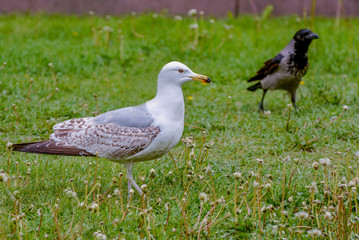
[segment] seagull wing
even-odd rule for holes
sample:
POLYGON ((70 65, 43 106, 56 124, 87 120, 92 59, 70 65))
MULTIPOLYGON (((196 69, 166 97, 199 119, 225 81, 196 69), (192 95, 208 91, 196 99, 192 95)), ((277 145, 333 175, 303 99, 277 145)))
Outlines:
POLYGON ((77 148, 82 149, 94 155, 111 159, 122 159, 133 155, 145 149, 161 131, 158 127, 151 126, 153 119, 151 115, 147 112, 144 106, 130 107, 117 110, 102 114, 94 118, 82 118, 69 120, 54 126, 54 132, 49 139, 75 146, 77 148))
POLYGON ((51 135, 49 140, 38 142, 19 144, 14 144, 12 149, 19 151, 44 154, 65 155, 76 156, 80 155, 89 156, 97 156, 112 159, 122 159, 133 155, 145 149, 160 132, 160 128, 151 125, 154 120, 150 114, 146 110, 144 106, 135 107, 125 108, 105 113, 95 117, 72 119, 56 124, 53 129, 54 131, 51 135))

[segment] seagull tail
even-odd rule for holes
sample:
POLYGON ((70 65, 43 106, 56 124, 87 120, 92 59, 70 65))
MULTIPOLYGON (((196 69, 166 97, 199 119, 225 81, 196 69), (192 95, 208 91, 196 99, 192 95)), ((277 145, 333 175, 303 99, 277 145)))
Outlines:
POLYGON ((12 144, 12 150, 15 151, 30 153, 43 154, 57 155, 70 156, 96 156, 84 150, 76 148, 76 147, 52 140, 47 140, 45 141, 34 142, 26 143, 12 144))
POLYGON ((261 89, 262 87, 260 82, 257 83, 247 88, 247 90, 252 91, 256 91, 257 89, 261 89))

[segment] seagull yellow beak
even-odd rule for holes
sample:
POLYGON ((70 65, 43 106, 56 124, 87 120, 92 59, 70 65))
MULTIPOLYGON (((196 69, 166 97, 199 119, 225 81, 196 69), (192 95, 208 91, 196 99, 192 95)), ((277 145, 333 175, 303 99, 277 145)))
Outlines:
POLYGON ((211 83, 211 82, 210 78, 204 75, 198 74, 197 75, 193 77, 189 77, 196 81, 199 81, 205 83, 211 83))

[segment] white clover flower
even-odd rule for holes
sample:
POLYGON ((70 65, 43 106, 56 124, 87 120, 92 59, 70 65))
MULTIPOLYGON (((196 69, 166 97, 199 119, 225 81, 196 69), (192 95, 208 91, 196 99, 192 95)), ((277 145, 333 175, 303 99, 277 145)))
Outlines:
POLYGON ((6 146, 8 149, 12 148, 13 143, 9 142, 6 144, 6 146))
POLYGON ((130 189, 129 193, 132 194, 135 192, 133 189, 130 189))
POLYGON ((300 221, 308 218, 309 216, 309 214, 307 212, 301 211, 295 214, 295 215, 300 221))
POLYGON ((254 181, 253 185, 255 188, 259 186, 259 183, 256 181, 254 181))
POLYGON ((51 62, 47 64, 49 65, 48 66, 52 68, 53 67, 53 63, 51 62))
POLYGON ((202 192, 202 193, 199 194, 199 197, 200 201, 206 203, 208 199, 208 198, 207 194, 202 192))
POLYGON ((288 199, 288 200, 290 203, 293 202, 293 196, 290 196, 288 199))
POLYGON ((345 111, 349 109, 350 108, 346 105, 344 105, 343 108, 345 111))
POLYGON ((199 11, 199 15, 203 16, 204 15, 204 11, 199 11))
POLYGON ((329 158, 321 158, 320 160, 319 158, 319 163, 324 166, 328 166, 332 163, 331 162, 329 158))
POLYGON ((215 23, 215 20, 214 19, 210 19, 209 21, 211 24, 215 23))
POLYGON ((177 14, 174 18, 175 21, 181 21, 182 19, 182 17, 178 15, 177 14))
POLYGON ((199 27, 197 23, 193 23, 195 24, 191 24, 190 27, 189 25, 190 29, 198 29, 198 27, 199 27))
POLYGON ((138 14, 134 11, 132 11, 131 14, 132 16, 136 16, 138 14))
POLYGON ((315 229, 310 229, 312 230, 308 231, 309 236, 314 237, 320 237, 322 235, 322 231, 318 229, 314 228, 315 229))
POLYGON ((151 16, 156 19, 157 17, 158 19, 158 14, 155 13, 151 16))
POLYGON ((92 16, 95 14, 94 11, 89 11, 89 15, 92 16))
POLYGON ((236 179, 240 179, 242 176, 240 172, 236 172, 235 171, 234 176, 236 179))
POLYGON ((188 11, 188 15, 191 16, 196 16, 197 14, 197 10, 195 9, 191 9, 188 11))
POLYGON ((287 104, 288 109, 292 109, 293 108, 292 104, 287 104))

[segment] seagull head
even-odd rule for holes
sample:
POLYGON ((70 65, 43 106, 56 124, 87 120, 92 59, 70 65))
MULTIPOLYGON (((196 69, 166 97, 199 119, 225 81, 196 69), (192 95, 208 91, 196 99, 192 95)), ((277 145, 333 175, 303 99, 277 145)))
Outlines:
POLYGON ((318 39, 320 37, 317 34, 308 29, 302 29, 298 31, 297 31, 293 38, 296 42, 310 42, 314 39, 318 39))
POLYGON ((205 83, 211 83, 211 80, 207 76, 195 73, 189 68, 185 65, 179 62, 174 61, 169 63, 168 63, 163 67, 158 76, 158 82, 161 84, 172 84, 181 86, 183 83, 194 80, 199 81, 205 83))

